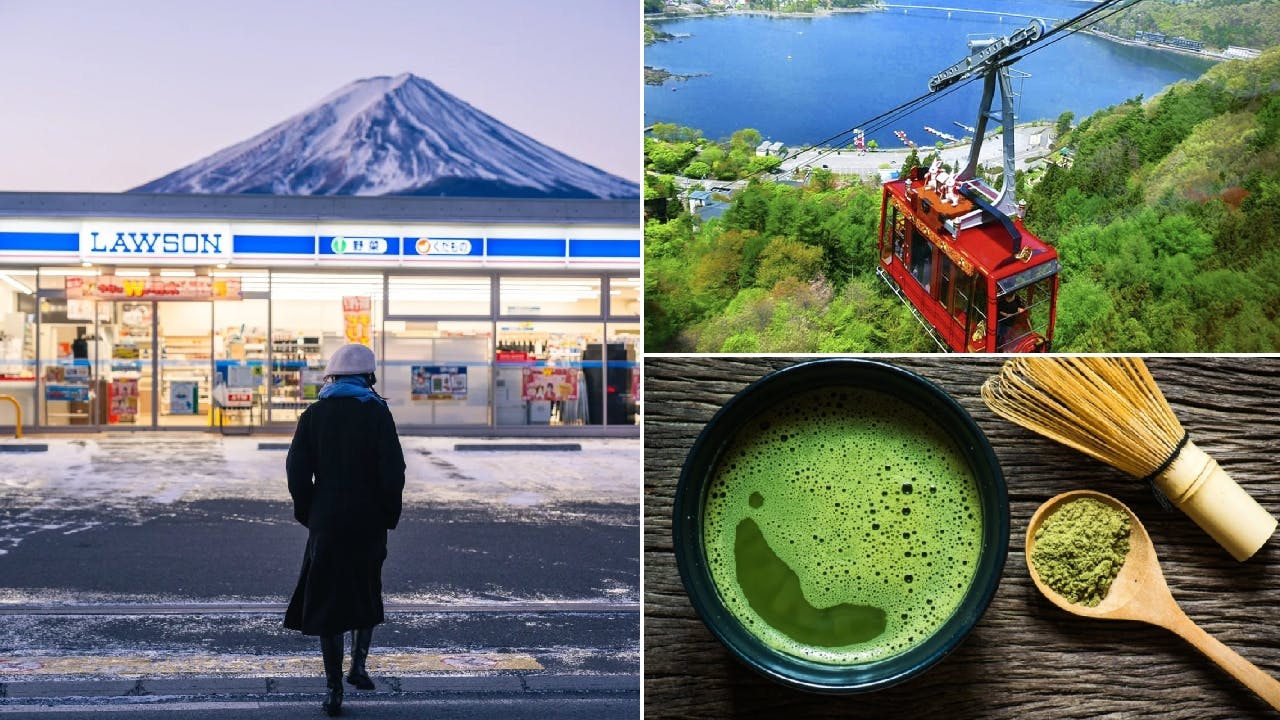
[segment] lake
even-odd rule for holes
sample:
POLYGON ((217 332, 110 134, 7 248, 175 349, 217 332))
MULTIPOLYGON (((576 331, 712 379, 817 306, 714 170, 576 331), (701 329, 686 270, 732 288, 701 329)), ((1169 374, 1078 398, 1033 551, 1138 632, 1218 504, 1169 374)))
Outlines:
MULTIPOLYGON (((928 91, 927 79, 968 55, 967 38, 1006 35, 1029 23, 1027 18, 942 11, 893 9, 881 12, 844 13, 813 17, 771 17, 760 15, 735 15, 656 21, 655 28, 681 37, 651 45, 645 51, 645 64, 694 78, 645 87, 645 124, 671 122, 696 128, 712 139, 726 138, 734 131, 748 126, 793 148, 819 143, 928 91)), ((1078 32, 1056 42, 1042 41, 1039 49, 1013 67, 1032 76, 1015 86, 1018 120, 1054 119, 1068 109, 1080 120, 1095 111, 1139 95, 1149 98, 1176 80, 1197 78, 1212 65, 1210 61, 1142 47, 1127 46, 1078 32)), ((975 125, 982 82, 970 83, 868 136, 886 148, 903 147, 893 132, 901 129, 916 143, 929 146, 939 139, 923 131, 926 125, 958 136, 966 133, 954 124, 975 125)), ((1090 5, 1076 0, 948 0, 944 3, 907 2, 902 4, 942 5, 1057 18, 1073 17, 1090 5)))

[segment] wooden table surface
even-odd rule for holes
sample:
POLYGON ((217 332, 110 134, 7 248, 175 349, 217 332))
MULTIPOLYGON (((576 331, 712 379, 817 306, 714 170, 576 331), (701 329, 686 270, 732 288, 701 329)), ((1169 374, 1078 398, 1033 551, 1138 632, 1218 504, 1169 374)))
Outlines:
MULTIPOLYGON (((1171 590, 1190 618, 1275 678, 1280 675, 1280 536, 1275 536, 1252 559, 1239 564, 1180 511, 1165 511, 1139 482, 1107 466, 1007 422, 990 412, 978 396, 981 382, 999 369, 999 359, 904 357, 885 359, 935 382, 965 406, 989 438, 1004 469, 1011 506, 1010 550, 1000 587, 988 611, 964 643, 938 665, 902 685, 868 695, 816 696, 772 683, 735 659, 705 628, 689 602, 679 578, 672 549, 671 516, 674 491, 686 454, 705 423, 732 395, 768 372, 801 360, 788 358, 649 357, 644 362, 645 427, 643 689, 646 718, 799 718, 812 717, 965 718, 1091 718, 1100 717, 1243 718, 1280 716, 1227 674, 1169 631, 1135 622, 1092 620, 1069 615, 1038 595, 1028 576, 1022 541, 1032 512, 1051 496, 1072 489, 1092 488, 1111 494, 1130 506, 1149 530, 1171 590)), ((1189 435, 1271 513, 1280 515, 1280 358, 1158 358, 1146 361, 1189 435)))

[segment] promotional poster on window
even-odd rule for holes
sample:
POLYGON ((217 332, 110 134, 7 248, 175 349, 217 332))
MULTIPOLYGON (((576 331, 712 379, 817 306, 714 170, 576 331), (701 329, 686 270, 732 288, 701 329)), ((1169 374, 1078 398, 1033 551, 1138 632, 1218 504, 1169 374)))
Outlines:
POLYGON ((137 378, 119 378, 111 381, 109 388, 108 420, 110 424, 135 422, 139 405, 139 382, 137 378))
POLYGON ((575 368, 531 368, 525 367, 523 377, 523 400, 528 401, 576 401, 578 397, 578 380, 579 370, 575 368))
POLYGON ((463 366, 411 366, 411 401, 464 400, 467 396, 467 368, 463 366))
POLYGON ((370 332, 371 296, 343 296, 342 301, 346 339, 348 343, 357 343, 371 346, 370 332))

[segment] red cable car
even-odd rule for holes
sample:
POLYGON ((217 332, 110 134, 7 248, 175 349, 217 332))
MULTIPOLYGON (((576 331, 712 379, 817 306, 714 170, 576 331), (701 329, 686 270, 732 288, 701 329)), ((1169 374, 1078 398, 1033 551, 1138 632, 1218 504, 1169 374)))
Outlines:
POLYGON ((878 274, 907 302, 941 347, 959 352, 1048 352, 1055 325, 1059 265, 1056 251, 1024 228, 1020 218, 1011 218, 996 210, 977 188, 966 189, 955 205, 927 185, 920 168, 913 169, 910 177, 887 182, 883 187, 878 274))
POLYGON ((994 61, 1039 39, 1044 28, 1036 22, 1008 38, 969 44, 976 53, 930 81, 931 90, 937 90, 974 71, 984 74, 986 82, 968 165, 952 177, 936 160, 926 173, 914 167, 909 175, 883 185, 877 272, 910 307, 941 348, 959 352, 1046 353, 1051 345, 1056 317, 1059 263, 1056 251, 1027 230, 1021 220, 1021 208, 1014 198, 1014 118, 1008 68, 994 61), (992 95, 998 78, 1003 101, 1002 114, 989 113, 1003 123, 1004 185, 998 193, 975 176, 992 95))

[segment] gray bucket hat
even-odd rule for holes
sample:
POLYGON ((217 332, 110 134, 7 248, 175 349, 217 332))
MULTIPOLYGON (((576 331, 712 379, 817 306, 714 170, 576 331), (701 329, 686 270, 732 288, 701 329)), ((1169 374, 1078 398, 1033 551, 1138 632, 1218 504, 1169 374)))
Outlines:
POLYGON ((376 360, 373 351, 368 347, 362 344, 347 344, 340 348, 330 357, 324 372, 326 376, 359 375, 374 373, 376 369, 376 360))

